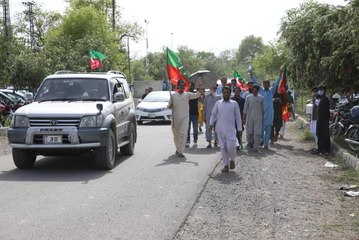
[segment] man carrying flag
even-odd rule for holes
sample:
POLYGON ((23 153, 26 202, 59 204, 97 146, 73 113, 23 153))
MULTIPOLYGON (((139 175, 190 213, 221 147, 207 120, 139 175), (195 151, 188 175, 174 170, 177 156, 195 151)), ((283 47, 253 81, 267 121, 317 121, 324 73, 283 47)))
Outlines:
POLYGON ((287 89, 288 89, 287 85, 286 66, 287 65, 283 65, 281 68, 281 72, 280 81, 278 88, 278 93, 280 93, 282 97, 283 101, 282 110, 282 117, 283 121, 282 126, 279 133, 280 137, 283 138, 285 131, 286 126, 286 122, 288 122, 290 117, 290 112, 288 109, 288 103, 287 89))
POLYGON ((202 82, 199 83, 199 90, 195 93, 191 92, 187 92, 190 85, 187 74, 184 69, 178 55, 168 48, 167 49, 167 70, 169 79, 173 85, 177 86, 177 92, 171 94, 171 96, 169 104, 169 108, 172 109, 172 117, 171 126, 173 134, 174 141, 176 148, 176 154, 180 157, 185 157, 183 154, 185 147, 187 136, 188 129, 189 125, 189 101, 200 97, 202 88, 202 82))
POLYGON ((102 61, 107 58, 103 53, 91 50, 90 49, 89 55, 90 53, 90 68, 92 72, 94 70, 100 68, 103 66, 102 61))
POLYGON ((185 86, 185 81, 180 78, 177 82, 177 86, 178 92, 172 93, 169 104, 169 108, 172 109, 172 118, 171 125, 173 136, 174 141, 176 148, 176 154, 180 157, 184 157, 183 152, 184 152, 189 124, 189 100, 199 98, 201 95, 202 85, 201 81, 199 84, 199 88, 196 93, 190 92, 184 92, 185 86))

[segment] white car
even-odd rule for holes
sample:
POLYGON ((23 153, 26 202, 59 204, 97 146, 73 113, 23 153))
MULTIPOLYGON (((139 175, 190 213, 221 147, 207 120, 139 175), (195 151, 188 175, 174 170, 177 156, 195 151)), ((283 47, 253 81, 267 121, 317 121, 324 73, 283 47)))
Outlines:
POLYGON ((171 121, 172 114, 172 110, 168 108, 168 104, 170 99, 170 93, 167 91, 152 91, 137 105, 136 110, 136 118, 138 123, 141 124, 145 121, 171 121))

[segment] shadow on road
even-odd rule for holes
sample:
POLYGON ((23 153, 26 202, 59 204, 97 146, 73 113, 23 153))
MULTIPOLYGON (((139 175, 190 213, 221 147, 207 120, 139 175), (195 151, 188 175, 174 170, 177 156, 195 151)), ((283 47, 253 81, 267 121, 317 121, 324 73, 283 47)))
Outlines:
POLYGON ((241 178, 236 171, 228 171, 230 172, 222 173, 218 173, 212 176, 210 176, 210 178, 220 182, 224 184, 230 184, 228 183, 238 182, 242 180, 242 176, 241 178))
POLYGON ((164 159, 163 158, 162 163, 155 165, 158 166, 164 166, 172 164, 184 164, 182 163, 190 164, 194 164, 192 165, 196 166, 200 165, 196 162, 191 161, 187 161, 187 158, 185 157, 179 157, 175 154, 173 155, 172 155, 166 159, 164 159))
MULTIPOLYGON (((16 168, 9 171, 2 171, 0 175, 0 181, 42 181, 46 182, 50 181, 67 182, 81 182, 86 183, 92 180, 100 178, 106 174, 111 173, 111 170, 103 170, 97 169, 93 160, 91 156, 82 157, 70 156, 63 156, 59 157, 44 157, 36 161, 34 167, 31 169, 18 169, 16 168)), ((115 168, 131 156, 127 156, 117 155, 116 157, 115 168)))

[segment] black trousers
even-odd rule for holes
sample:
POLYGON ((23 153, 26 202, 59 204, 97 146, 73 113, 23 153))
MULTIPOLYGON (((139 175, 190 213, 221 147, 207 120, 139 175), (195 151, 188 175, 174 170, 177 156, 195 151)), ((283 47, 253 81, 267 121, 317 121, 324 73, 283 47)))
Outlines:
POLYGON ((331 146, 329 130, 329 122, 323 122, 325 123, 317 122, 316 134, 318 138, 318 148, 319 152, 329 152, 331 146))

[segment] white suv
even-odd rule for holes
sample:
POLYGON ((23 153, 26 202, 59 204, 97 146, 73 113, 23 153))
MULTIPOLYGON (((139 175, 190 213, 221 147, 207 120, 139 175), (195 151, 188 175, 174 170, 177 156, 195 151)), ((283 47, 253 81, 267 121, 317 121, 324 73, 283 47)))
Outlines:
POLYGON ((97 166, 102 169, 113 169, 115 161, 115 155, 118 151, 126 155, 132 155, 137 137, 137 130, 134 101, 129 86, 123 73, 116 71, 110 71, 105 73, 76 73, 62 72, 48 76, 42 82, 32 103, 18 109, 15 113, 10 127, 8 131, 8 139, 12 150, 14 163, 19 169, 32 168, 38 155, 50 156, 67 155, 79 155, 90 152, 94 157, 97 166))

